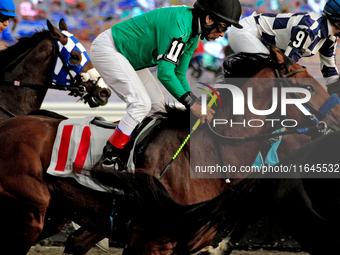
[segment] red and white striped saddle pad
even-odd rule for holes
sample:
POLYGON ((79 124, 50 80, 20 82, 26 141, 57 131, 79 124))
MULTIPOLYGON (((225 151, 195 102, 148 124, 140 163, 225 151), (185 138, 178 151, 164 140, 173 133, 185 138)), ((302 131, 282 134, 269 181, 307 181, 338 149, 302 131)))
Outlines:
POLYGON ((90 170, 95 163, 100 159, 106 142, 113 132, 113 129, 106 129, 95 125, 90 122, 96 117, 94 116, 90 116, 85 118, 77 118, 64 120, 59 124, 56 138, 55 138, 50 165, 47 170, 47 173, 59 177, 73 177, 81 184, 90 188, 101 191, 105 191, 104 189, 92 181, 88 176, 88 172, 83 171, 83 169, 90 170))

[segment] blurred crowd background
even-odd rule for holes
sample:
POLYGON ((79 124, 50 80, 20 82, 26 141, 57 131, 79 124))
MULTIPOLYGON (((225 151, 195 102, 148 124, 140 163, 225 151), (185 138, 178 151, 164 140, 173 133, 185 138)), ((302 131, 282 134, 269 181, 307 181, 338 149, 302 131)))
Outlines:
MULTIPOLYGON (((51 20, 53 24, 57 24, 61 17, 65 19, 71 32, 75 34, 77 38, 85 40, 93 40, 100 32, 125 19, 139 15, 155 8, 176 5, 185 5, 192 6, 195 0, 14 0, 16 7, 18 19, 12 20, 10 25, 0 36, 0 40, 11 44, 15 42, 16 38, 29 35, 46 26, 46 19, 51 20)), ((321 12, 326 0, 241 0, 243 7, 243 17, 250 15, 254 11, 259 12, 289 12, 310 11, 321 12)))
MULTIPOLYGON (((65 19, 69 29, 81 42, 89 52, 90 47, 93 40, 99 33, 109 28, 114 24, 156 8, 178 5, 182 5, 193 6, 195 0, 14 0, 16 7, 16 11, 18 18, 10 21, 10 25, 0 36, 0 50, 7 46, 14 44, 18 38, 31 35, 35 32, 46 28, 46 19, 49 19, 56 27, 61 18, 65 19)), ((210 42, 200 41, 190 63, 190 67, 187 74, 188 81, 194 92, 198 80, 209 84, 215 81, 216 77, 220 74, 222 63, 226 56, 233 53, 228 43, 228 33, 226 33, 225 38, 210 42)), ((289 12, 312 11, 321 13, 325 4, 326 0, 240 0, 243 8, 242 17, 246 17, 255 11, 259 13, 269 12, 276 13, 289 12)), ((316 78, 322 77, 319 66, 319 57, 305 58, 299 62, 308 67, 308 71, 316 78)), ((65 100, 64 94, 53 91, 49 91, 44 101, 52 101, 65 100)), ((166 99, 174 100, 170 94, 160 85, 165 95, 166 99)), ((113 95, 109 100, 120 102, 119 98, 113 95)), ((156 76, 156 68, 150 69, 156 76)))
MULTIPOLYGON (((193 6, 195 0, 14 0, 16 7, 16 11, 18 18, 10 20, 10 24, 0 36, 0 50, 7 46, 14 44, 18 38, 30 35, 37 31, 40 31, 46 28, 46 19, 49 19, 56 27, 61 18, 65 19, 69 29, 81 42, 85 47, 89 51, 92 42, 99 33, 109 28, 114 24, 156 8, 179 5, 193 6)), ((198 78, 203 82, 213 82, 221 70, 222 63, 226 56, 233 53, 228 43, 228 31, 224 38, 211 42, 199 41, 199 44, 192 58, 188 72, 188 78, 189 84, 195 84, 198 78)), ((276 13, 310 11, 321 13, 325 4, 326 0, 240 0, 243 10, 242 17, 248 16, 254 12, 260 13, 269 12, 276 13)), ((317 78, 322 76, 320 72, 318 58, 305 58, 307 59, 299 61, 308 66, 308 70, 317 78)))

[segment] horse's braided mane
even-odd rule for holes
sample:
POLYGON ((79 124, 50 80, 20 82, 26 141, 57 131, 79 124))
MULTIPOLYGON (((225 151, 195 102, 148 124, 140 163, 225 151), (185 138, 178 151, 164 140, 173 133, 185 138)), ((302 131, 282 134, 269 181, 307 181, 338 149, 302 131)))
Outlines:
POLYGON ((235 54, 231 55, 226 58, 223 63, 224 77, 227 78, 246 78, 251 77, 257 73, 264 68, 269 67, 273 67, 274 65, 269 54, 257 53, 247 53, 242 52, 235 54))
POLYGON ((38 31, 33 34, 29 36, 19 38, 17 43, 4 49, 4 50, 0 51, 0 70, 4 70, 9 63, 13 60, 15 56, 19 56, 23 53, 27 51, 29 49, 37 45, 38 43, 47 38, 50 37, 50 33, 47 29, 42 31, 38 31))

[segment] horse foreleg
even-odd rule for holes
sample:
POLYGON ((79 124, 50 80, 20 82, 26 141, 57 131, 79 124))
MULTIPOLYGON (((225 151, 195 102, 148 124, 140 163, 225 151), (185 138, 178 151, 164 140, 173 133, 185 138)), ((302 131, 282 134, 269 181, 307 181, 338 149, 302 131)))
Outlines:
POLYGON ((238 221, 234 226, 232 230, 229 232, 228 236, 221 241, 216 248, 211 247, 213 246, 208 246, 204 248, 200 251, 197 253, 200 255, 226 255, 231 254, 234 249, 236 245, 241 239, 244 235, 247 230, 249 225, 249 221, 238 221))
POLYGON ((89 232, 85 229, 82 227, 80 227, 68 237, 65 246, 64 255, 70 254, 75 255, 84 255, 100 241, 105 237, 101 236, 89 232))
POLYGON ((52 218, 46 217, 43 230, 37 239, 36 242, 38 242, 42 240, 58 233, 62 230, 67 221, 67 219, 58 217, 54 217, 52 218))

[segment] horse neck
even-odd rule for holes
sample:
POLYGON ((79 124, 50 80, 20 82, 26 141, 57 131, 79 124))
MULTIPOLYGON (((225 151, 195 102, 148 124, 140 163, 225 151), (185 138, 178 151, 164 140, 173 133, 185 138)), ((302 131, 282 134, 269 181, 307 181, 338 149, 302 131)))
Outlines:
MULTIPOLYGON (((47 89, 40 89, 20 88, 8 87, 0 86, 0 106, 9 112, 16 116, 26 115, 32 111, 40 109, 41 106, 47 91, 47 89)), ((10 118, 8 114, 0 109, 0 122, 10 118)))
MULTIPOLYGON (((47 38, 43 40, 34 48, 11 70, 4 73, 3 80, 8 81, 19 81, 23 83, 40 84, 45 84, 50 83, 51 76, 55 59, 53 55, 53 45, 51 40, 47 38)), ((48 88, 23 88, 2 85, 0 88, 0 105, 7 110, 15 115, 24 115, 34 110, 40 109, 48 88)), ((8 118, 8 115, 2 111, 0 111, 0 121, 8 118)))
MULTIPOLYGON (((248 103, 248 88, 251 87, 253 91, 252 96, 253 107, 257 110, 267 110, 271 108, 272 104, 272 90, 275 85, 274 80, 268 80, 262 83, 263 79, 244 79, 231 82, 241 84, 238 87, 242 90, 244 97, 244 114, 240 115, 234 115, 234 111, 237 106, 238 99, 234 99, 227 89, 221 89, 221 96, 222 106, 216 108, 216 114, 214 115, 214 119, 218 119, 222 121, 216 121, 214 130, 219 134, 228 137, 252 137, 270 133, 275 130, 276 123, 280 123, 279 121, 274 122, 267 120, 274 119, 280 119, 281 117, 275 112, 269 116, 261 115, 262 116, 256 115, 249 110, 248 103)), ((215 140, 216 148, 219 151, 221 160, 225 164, 239 166, 252 165, 264 140, 263 139, 250 142, 234 141, 227 141, 215 136, 211 134, 211 137, 215 140)))

